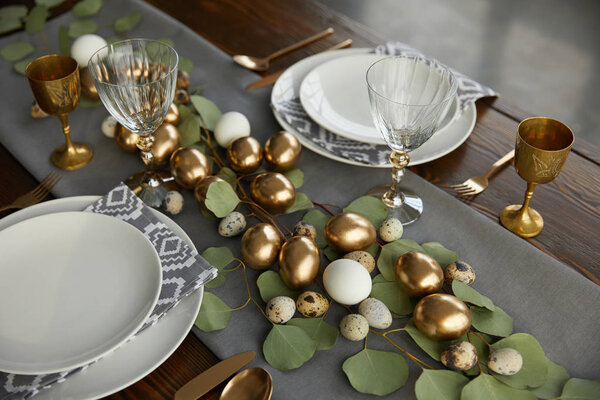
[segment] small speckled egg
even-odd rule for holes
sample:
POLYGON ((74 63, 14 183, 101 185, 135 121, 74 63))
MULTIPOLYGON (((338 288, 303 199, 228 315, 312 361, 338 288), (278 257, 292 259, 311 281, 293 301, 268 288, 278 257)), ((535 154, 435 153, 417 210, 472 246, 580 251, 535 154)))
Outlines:
POLYGON ((266 314, 269 319, 274 323, 279 324, 283 324, 289 321, 293 316, 295 312, 296 308, 294 300, 292 298, 285 296, 278 296, 273 298, 267 303, 266 310, 266 314))
POLYGON ((353 341, 359 341, 365 338, 369 331, 369 324, 366 318, 359 314, 350 314, 343 317, 340 323, 340 333, 347 339, 353 341))
POLYGON ((369 326, 378 329, 386 329, 392 324, 392 316, 387 306, 381 301, 375 298, 367 298, 360 303, 359 308, 359 313, 367 319, 369 326))
POLYGON ((248 119, 244 114, 237 112, 227 112, 222 114, 216 123, 214 129, 214 135, 216 140, 221 147, 226 148, 234 140, 238 138, 250 135, 251 128, 248 119))
POLYGON ((357 250, 346 254, 343 258, 348 259, 355 261, 359 263, 370 273, 374 270, 375 266, 375 260, 373 256, 369 253, 361 250, 357 250))
POLYGON ((379 232, 381 239, 387 242, 391 242, 397 240, 401 238, 403 233, 403 226, 399 219, 389 217, 385 219, 379 229, 379 232))
POLYGON ((441 353, 441 362, 448 368, 455 370, 466 371, 472 368, 477 362, 478 356, 476 348, 469 341, 461 341, 451 345, 441 353))
POLYGON ((488 363, 488 367, 494 372, 501 375, 513 375, 517 373, 522 369, 523 361, 521 354, 516 350, 512 348, 503 348, 493 351, 489 356, 488 363))
POLYGON ((38 103, 35 101, 34 101, 31 107, 31 116, 34 118, 44 118, 50 116, 40 108, 38 103))
POLYGON ((314 241, 316 240, 317 234, 316 228, 312 225, 308 223, 303 221, 300 221, 294 226, 293 231, 293 235, 296 236, 305 236, 310 238, 314 241))
POLYGON ((329 306, 329 302, 325 296, 317 292, 311 291, 305 291, 297 298, 296 305, 297 310, 304 316, 310 318, 314 317, 318 317, 322 315, 328 310, 329 306))
POLYGON ((237 235, 243 232, 246 227, 246 220, 244 215, 240 212, 234 211, 229 214, 220 221, 218 228, 218 232, 221 236, 226 237, 232 237, 237 235))
POLYGON ((108 115, 103 121, 101 125, 101 130, 104 135, 109 138, 114 138, 116 134, 117 129, 117 121, 112 115, 108 115))
POLYGON ((107 41, 100 36, 95 34, 85 34, 75 39, 71 47, 71 55, 78 63, 80 68, 87 67, 89 60, 96 51, 103 47, 107 45, 107 41))
POLYGON ((180 213, 183 207, 184 201, 183 197, 180 192, 174 191, 169 191, 165 196, 163 203, 163 208, 171 214, 175 215, 180 213))
POLYGON ((468 285, 470 285, 475 281, 476 275, 474 271, 470 265, 462 261, 456 261, 445 268, 444 275, 445 279, 448 283, 452 283, 453 280, 457 280, 462 282, 468 285))

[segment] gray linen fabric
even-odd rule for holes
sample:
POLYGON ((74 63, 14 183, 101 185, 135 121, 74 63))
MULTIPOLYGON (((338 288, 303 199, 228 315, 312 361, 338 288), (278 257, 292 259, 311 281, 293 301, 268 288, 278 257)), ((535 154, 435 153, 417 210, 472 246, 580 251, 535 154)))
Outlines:
MULTIPOLYGON (((515 332, 530 332, 537 337, 549 358, 563 365, 572 376, 598 379, 600 374, 600 341, 595 339, 600 328, 600 288, 566 266, 553 259, 414 174, 406 173, 405 184, 424 198, 425 211, 421 219, 406 229, 404 236, 421 242, 438 241, 456 252, 476 269, 477 277, 474 288, 486 295, 515 318, 515 332)), ((234 64, 230 57, 182 25, 140 1, 129 0, 117 3, 106 2, 101 12, 110 21, 136 9, 143 13, 143 21, 130 36, 173 39, 180 54, 193 60, 192 85, 206 83, 204 95, 214 101, 222 111, 240 111, 250 119, 253 136, 263 143, 272 134, 280 130, 269 109, 270 88, 247 92, 243 88, 259 76, 234 64)), ((262 354, 262 344, 271 327, 251 303, 246 309, 232 313, 228 328, 218 332, 204 333, 194 327, 194 331, 220 359, 244 351, 256 349, 258 356, 249 366, 263 366, 274 376, 274 400, 314 398, 319 399, 346 398, 350 399, 373 398, 354 391, 341 369, 344 360, 362 349, 362 343, 354 343, 341 338, 331 350, 317 352, 313 358, 297 370, 279 371, 267 365, 262 354)), ((9 105, 1 109, 0 140, 39 180, 52 168, 48 158, 52 148, 62 143, 58 119, 34 120, 29 117, 29 106, 32 99, 27 82, 11 72, 9 63, 1 62, 2 92, 14 94, 9 105)), ((79 171, 61 173, 63 179, 54 192, 57 197, 106 193, 121 180, 143 167, 137 156, 121 152, 114 142, 100 134, 100 123, 107 113, 103 108, 77 109, 71 117, 73 138, 91 143, 96 153, 91 164, 79 171)), ((316 201, 344 206, 375 185, 389 183, 389 171, 340 164, 304 150, 298 164, 305 174, 305 184, 300 190, 316 201)), ((239 256, 239 238, 222 238, 217 233, 217 222, 203 219, 189 191, 184 194, 186 203, 183 212, 173 218, 190 236, 200 251, 210 246, 228 246, 239 256)), ((233 308, 243 304, 247 297, 240 270, 228 274, 226 285, 213 291, 233 308)), ((414 399, 414 384, 420 370, 409 361, 410 376, 406 386, 388 398, 414 399)), ((404 333, 396 333, 391 337, 409 351, 421 357, 427 358, 404 333)), ((49 21, 49 38, 54 38, 59 25, 71 21, 68 15, 49 21)), ((378 337, 369 337, 369 348, 395 351, 392 347, 378 337)), ((344 312, 335 306, 325 319, 336 326, 344 312)), ((252 293, 259 299, 255 283, 258 272, 249 271, 252 293)), ((301 217, 296 214, 282 219, 289 227, 301 217)), ((17 34, 0 41, 0 47, 25 35, 17 34)), ((393 327, 401 326, 406 321, 398 319, 393 327)), ((113 33, 101 31, 107 38, 113 33)))

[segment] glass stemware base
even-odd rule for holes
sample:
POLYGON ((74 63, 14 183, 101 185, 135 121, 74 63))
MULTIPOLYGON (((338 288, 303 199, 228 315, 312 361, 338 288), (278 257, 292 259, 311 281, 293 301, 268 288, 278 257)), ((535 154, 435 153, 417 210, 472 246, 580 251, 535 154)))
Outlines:
POLYGON ((423 201, 417 194, 403 187, 398 188, 403 196, 396 198, 395 206, 389 206, 383 199, 386 194, 390 192, 390 185, 382 185, 373 188, 366 194, 370 196, 381 198, 387 208, 387 216, 400 220, 403 225, 407 225, 417 220, 423 212, 423 201))
POLYGON ((180 186, 175 181, 172 175, 168 171, 149 170, 145 170, 134 174, 128 178, 124 182, 143 202, 149 206, 156 208, 160 207, 164 199, 167 192, 173 190, 180 190, 180 186))

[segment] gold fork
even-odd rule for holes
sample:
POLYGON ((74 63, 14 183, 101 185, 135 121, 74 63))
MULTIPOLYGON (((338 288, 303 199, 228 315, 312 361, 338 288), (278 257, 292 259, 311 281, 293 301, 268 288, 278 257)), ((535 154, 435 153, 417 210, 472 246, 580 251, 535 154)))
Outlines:
POLYGON ((450 185, 459 196, 470 196, 478 194, 484 191, 489 185, 488 179, 494 171, 509 161, 514 158, 515 151, 513 149, 493 164, 485 174, 467 179, 465 182, 455 185, 450 185))
POLYGON ((3 207, 0 207, 0 212, 9 209, 17 208, 20 209, 36 204, 43 200, 57 184, 61 178, 55 171, 51 171, 40 183, 37 187, 14 200, 13 203, 3 207))

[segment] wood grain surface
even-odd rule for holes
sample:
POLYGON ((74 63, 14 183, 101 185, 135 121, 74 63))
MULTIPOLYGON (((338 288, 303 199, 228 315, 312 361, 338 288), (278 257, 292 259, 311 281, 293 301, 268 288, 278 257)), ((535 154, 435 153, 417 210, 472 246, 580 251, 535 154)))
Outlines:
MULTIPOLYGON (((331 26, 336 32, 327 38, 273 62, 268 73, 284 68, 305 57, 348 38, 354 39, 354 47, 372 46, 385 41, 380 36, 352 20, 310 0, 147 0, 152 4, 180 21, 229 54, 243 54, 263 56, 331 26)), ((575 145, 559 177, 551 183, 537 186, 531 205, 544 216, 545 224, 543 232, 536 238, 528 240, 532 245, 551 255, 600 285, 600 259, 597 254, 600 249, 600 152, 597 146, 577 140, 575 145)), ((477 103, 477 123, 471 137, 454 152, 438 160, 411 169, 452 194, 446 185, 461 182, 469 177, 483 173, 497 159, 513 148, 518 121, 535 114, 518 109, 502 99, 486 99, 477 103)), ((219 361, 191 332, 181 346, 163 365, 139 382, 109 397, 111 399, 171 399, 176 390, 196 375, 219 361)), ((522 202, 526 186, 511 166, 506 166, 495 174, 488 189, 471 200, 461 200, 491 219, 497 221, 499 213, 506 205, 522 202)), ((37 185, 36 180, 0 145, 0 204, 5 204, 37 185)), ((202 398, 217 399, 222 385, 202 398)))

